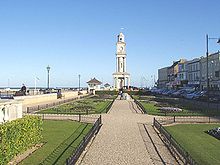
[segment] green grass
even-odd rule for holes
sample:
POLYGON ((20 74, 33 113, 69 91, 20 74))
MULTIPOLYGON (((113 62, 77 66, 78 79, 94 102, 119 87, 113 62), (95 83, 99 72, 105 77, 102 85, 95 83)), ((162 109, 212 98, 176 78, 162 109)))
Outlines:
POLYGON ((220 115, 220 111, 216 111, 208 109, 206 109, 203 107, 198 105, 184 104, 179 102, 178 99, 176 99, 168 97, 161 97, 155 96, 157 97, 147 96, 132 96, 137 100, 144 106, 147 113, 148 114, 152 115, 167 116, 208 116, 218 116, 220 115), (165 107, 171 107, 180 108, 183 110, 180 112, 169 112, 165 113, 160 111, 159 108, 160 107, 156 105, 155 100, 160 106, 165 107))
POLYGON ((160 108, 154 105, 156 104, 144 101, 140 101, 140 102, 144 107, 147 113, 147 114, 151 115, 166 116, 175 116, 173 115, 178 116, 204 116, 205 114, 195 111, 191 111, 186 109, 182 109, 182 111, 181 112, 165 113, 160 111, 159 109, 160 108))
POLYGON ((110 99, 99 99, 91 98, 89 99, 85 99, 76 101, 51 108, 50 108, 43 110, 42 110, 37 113, 50 114, 87 114, 88 111, 88 114, 93 114, 106 113, 106 110, 107 106, 113 101, 110 99))
POLYGON ((43 125, 43 138, 42 142, 45 143, 43 146, 36 151, 30 156, 21 162, 20 164, 27 165, 31 164, 33 165, 41 163, 46 164, 65 164, 66 159, 73 153, 78 145, 79 145, 83 138, 88 132, 91 129, 92 125, 90 124, 81 123, 72 121, 62 121, 44 120, 43 125))
POLYGON ((213 128, 218 127, 220 126, 220 124, 180 124, 182 125, 167 126, 166 128, 171 134, 178 142, 196 161, 198 163, 201 165, 215 165, 220 164, 220 140, 217 139, 204 132, 213 128))

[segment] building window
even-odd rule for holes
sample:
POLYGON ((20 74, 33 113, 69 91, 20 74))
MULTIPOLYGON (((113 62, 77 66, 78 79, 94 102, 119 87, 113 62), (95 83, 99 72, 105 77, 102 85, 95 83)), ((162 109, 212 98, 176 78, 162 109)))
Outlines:
POLYGON ((219 71, 215 71, 215 77, 219 77, 219 71))

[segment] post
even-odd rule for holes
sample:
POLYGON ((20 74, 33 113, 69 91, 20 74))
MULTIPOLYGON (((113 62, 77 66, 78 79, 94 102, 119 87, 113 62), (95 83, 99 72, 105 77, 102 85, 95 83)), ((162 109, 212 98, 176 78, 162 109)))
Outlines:
POLYGON ((174 124, 176 120, 175 119, 175 115, 173 116, 174 118, 173 117, 174 124))
POLYGON ((47 89, 49 89, 49 78, 50 66, 48 64, 47 69, 48 74, 47 81, 48 79, 47 84, 47 89))
POLYGON ((81 114, 79 114, 79 123, 81 120, 81 114))
POLYGON ((101 114, 99 118, 100 120, 100 125, 102 123, 101 114))
POLYGON ((207 85, 207 90, 208 104, 209 102, 209 76, 208 71, 209 71, 208 67, 208 63, 209 51, 209 47, 208 49, 209 43, 208 44, 209 39, 208 34, 206 34, 206 59, 207 57, 206 62, 206 68, 207 66, 206 70, 207 74, 206 73, 207 85))
POLYGON ((80 79, 81 75, 80 74, 78 75, 79 79, 79 95, 80 93, 80 79))

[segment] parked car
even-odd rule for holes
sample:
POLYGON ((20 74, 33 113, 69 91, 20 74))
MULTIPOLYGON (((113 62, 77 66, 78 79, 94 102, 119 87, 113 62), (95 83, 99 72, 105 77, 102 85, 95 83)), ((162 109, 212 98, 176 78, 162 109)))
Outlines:
POLYGON ((193 99, 198 100, 202 100, 202 98, 206 96, 207 91, 201 91, 199 92, 193 96, 193 99))
POLYGON ((198 96, 201 91, 193 91, 195 92, 187 93, 185 96, 185 98, 189 99, 193 99, 198 96))

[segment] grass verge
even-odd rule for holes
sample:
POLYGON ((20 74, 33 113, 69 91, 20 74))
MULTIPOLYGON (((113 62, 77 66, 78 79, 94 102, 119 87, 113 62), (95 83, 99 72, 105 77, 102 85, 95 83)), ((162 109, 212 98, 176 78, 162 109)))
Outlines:
POLYGON ((65 164, 66 159, 74 152, 76 148, 80 143, 85 135, 88 133, 92 126, 92 124, 88 124, 71 121, 62 121, 44 120, 43 125, 43 138, 42 142, 45 143, 43 146, 36 151, 30 156, 21 162, 20 164, 27 165, 31 164, 33 165, 41 163, 44 164, 65 164))
POLYGON ((180 145, 195 159, 198 164, 203 165, 207 165, 220 164, 220 156, 219 158, 220 152, 220 140, 217 139, 206 133, 204 132, 206 131, 213 128, 218 127, 220 126, 220 124, 180 124, 178 125, 170 126, 166 126, 167 131, 171 134, 180 145))

